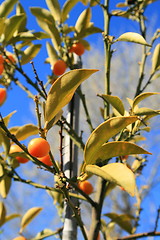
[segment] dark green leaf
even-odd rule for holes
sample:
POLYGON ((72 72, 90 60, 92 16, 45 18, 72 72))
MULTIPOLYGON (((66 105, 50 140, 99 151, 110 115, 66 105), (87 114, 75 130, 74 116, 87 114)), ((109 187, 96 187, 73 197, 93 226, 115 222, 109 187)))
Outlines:
POLYGON ((5 206, 3 202, 0 202, 0 226, 2 226, 4 224, 6 215, 6 210, 5 206))

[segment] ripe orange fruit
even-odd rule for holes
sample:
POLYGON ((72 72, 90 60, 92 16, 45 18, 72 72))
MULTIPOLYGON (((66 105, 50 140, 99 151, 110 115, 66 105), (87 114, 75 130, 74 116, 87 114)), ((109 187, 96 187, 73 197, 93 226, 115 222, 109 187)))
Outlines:
POLYGON ((43 157, 47 155, 48 155, 48 154, 50 150, 50 146, 49 144, 45 139, 41 138, 35 138, 31 140, 28 145, 28 152, 33 156, 39 158, 43 157))
POLYGON ((78 182, 78 187, 87 194, 89 195, 93 192, 93 188, 92 184, 88 181, 86 180, 82 182, 78 182))
POLYGON ((51 160, 49 155, 47 155, 41 158, 38 158, 38 160, 49 166, 52 166, 53 164, 51 160))
POLYGON ((0 106, 5 102, 7 95, 6 89, 4 88, 0 88, 0 106))
POLYGON ((83 55, 83 54, 85 51, 84 45, 80 42, 76 43, 74 43, 71 47, 70 52, 74 52, 75 53, 79 56, 83 55))
POLYGON ((0 75, 3 73, 4 69, 4 65, 2 64, 0 64, 0 75))
POLYGON ((56 61, 53 67, 53 73, 58 76, 63 74, 66 70, 67 66, 65 62, 62 60, 60 59, 56 61))
POLYGON ((9 58, 5 60, 7 63, 14 63, 12 64, 16 63, 16 61, 14 57, 12 56, 14 55, 8 55, 7 57, 9 58))
POLYGON ((26 238, 22 236, 19 236, 13 239, 14 240, 28 240, 26 238))
MULTIPOLYGON (((9 151, 10 155, 12 153, 19 152, 23 152, 23 150, 17 145, 11 145, 10 149, 10 153, 9 151)), ((25 163, 29 161, 29 159, 19 156, 16 157, 16 158, 19 163, 25 163)))
POLYGON ((1 54, 0 56, 0 64, 3 64, 4 62, 4 58, 1 54))

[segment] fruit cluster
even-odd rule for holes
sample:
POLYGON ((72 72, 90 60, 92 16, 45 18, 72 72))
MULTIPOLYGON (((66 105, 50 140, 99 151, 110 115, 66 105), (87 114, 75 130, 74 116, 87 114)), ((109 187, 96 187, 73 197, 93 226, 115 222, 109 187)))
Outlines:
MULTIPOLYGON (((53 67, 53 69, 52 70, 55 75, 59 76, 63 74, 66 70, 67 69, 67 65, 65 61, 62 59, 57 60, 54 64, 53 67)), ((78 55, 79 56, 83 55, 85 51, 85 49, 84 45, 80 42, 76 42, 75 44, 74 42, 69 50, 70 53, 74 53, 78 55)))

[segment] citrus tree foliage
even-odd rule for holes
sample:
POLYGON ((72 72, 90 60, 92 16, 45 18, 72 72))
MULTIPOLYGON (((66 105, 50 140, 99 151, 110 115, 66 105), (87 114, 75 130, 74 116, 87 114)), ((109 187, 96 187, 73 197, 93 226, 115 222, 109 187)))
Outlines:
MULTIPOLYGON (((117 3, 116 10, 110 10, 109 1, 89 0, 66 0, 62 6, 58 0, 46 0, 46 8, 36 7, 31 7, 30 12, 35 18, 40 29, 38 33, 27 27, 27 15, 24 8, 18 0, 4 0, 0 6, 0 60, 1 74, 0 83, 6 90, 15 84, 24 90, 28 96, 35 102, 38 125, 31 124, 8 127, 15 112, 11 112, 6 116, 1 116, 0 125, 0 141, 2 149, 0 160, 0 194, 2 198, 0 205, 0 224, 3 229, 7 221, 14 221, 14 218, 20 218, 19 233, 25 236, 25 230, 32 221, 44 209, 34 206, 27 210, 25 214, 17 213, 8 215, 4 200, 10 193, 10 187, 17 181, 48 192, 58 206, 58 214, 62 216, 64 209, 64 200, 70 207, 74 218, 82 233, 84 239, 108 239, 112 239, 115 226, 118 225, 122 230, 117 239, 123 239, 123 233, 135 234, 141 211, 141 193, 136 183, 136 179, 144 165, 150 152, 142 147, 139 140, 143 139, 143 132, 150 130, 148 120, 160 114, 160 109, 152 109, 147 106, 141 107, 142 101, 155 95, 159 98, 159 93, 146 90, 147 86, 159 77, 160 61, 160 44, 156 42, 160 35, 160 31, 158 29, 149 41, 146 40, 146 26, 145 9, 155 0, 136 0, 117 3), (104 62, 105 72, 104 79, 99 80, 104 82, 104 92, 94 96, 102 99, 102 108, 98 118, 102 119, 100 126, 93 126, 92 119, 85 97, 81 89, 81 84, 98 71, 98 69, 92 69, 92 65, 89 69, 81 68, 82 62, 81 53, 79 55, 77 64, 73 48, 73 44, 81 43, 85 50, 90 50, 90 44, 85 38, 96 33, 104 38, 104 52, 105 58, 104 62), (111 95, 110 84, 112 78, 110 67, 114 48, 122 41, 131 43, 133 49, 136 44, 142 45, 142 59, 139 66, 140 70, 139 79, 133 87, 135 94, 134 98, 128 97, 129 108, 127 110, 119 96, 111 95), (47 140, 49 130, 59 125, 60 131, 60 160, 55 159, 52 149, 49 153, 51 164, 46 163, 30 154, 27 147, 28 139, 38 136, 47 140), (132 216, 130 213, 109 212, 102 215, 103 206, 111 192, 116 191, 117 186, 137 201, 137 208, 132 216), (79 171, 72 178, 68 178, 65 174, 63 166, 63 130, 68 134, 73 142, 83 153, 83 160, 79 162, 79 171), (64 107, 71 103, 77 95, 82 103, 90 132, 87 140, 75 130, 67 119, 64 107), (37 182, 22 178, 17 172, 17 168, 21 168, 21 164, 18 160, 21 156, 39 167, 39 172, 45 171, 54 176, 55 182, 53 186, 43 185, 37 182), (113 16, 118 19, 122 17, 136 21, 140 26, 140 32, 125 32, 117 38, 110 35, 110 20, 113 16), (52 71, 46 80, 41 81, 37 73, 33 62, 42 47, 46 49, 47 58, 43 60, 45 64, 50 64, 52 71), (81 201, 88 202, 93 213, 90 223, 90 229, 86 229, 79 206, 72 203, 73 197, 81 201), (78 181, 91 181, 94 176, 97 180, 97 185, 94 190, 96 195, 89 196, 78 187, 78 181), (101 7, 105 23, 104 30, 92 23, 92 10, 97 7, 101 7), (77 18, 75 25, 67 25, 72 10, 79 2, 84 5, 84 9, 77 18), (67 71, 58 77, 54 73, 54 65, 59 58, 67 65, 67 71), (30 77, 30 73, 25 73, 24 67, 31 62, 35 76, 36 82, 30 77), (146 59, 150 56, 150 73, 148 80, 144 80, 146 59), (10 151, 12 143, 18 145, 22 151, 16 152, 10 151), (130 163, 127 158, 131 154, 134 160, 130 163), (25 83, 20 80, 25 78, 25 83), (110 220, 105 221, 107 216, 110 220)), ((61 229, 44 229, 31 239, 43 239, 56 234, 61 238, 61 232, 63 232, 63 220, 61 229)))

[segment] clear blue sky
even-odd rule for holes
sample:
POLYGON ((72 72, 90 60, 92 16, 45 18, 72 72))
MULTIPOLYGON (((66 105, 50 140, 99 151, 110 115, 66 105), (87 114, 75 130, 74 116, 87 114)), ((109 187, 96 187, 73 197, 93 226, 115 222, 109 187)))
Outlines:
MULTIPOLYGON (((13 85, 13 90, 8 90, 8 97, 6 102, 1 108, 2 115, 4 116, 17 109, 17 113, 13 117, 11 121, 10 126, 18 125, 22 125, 26 123, 32 122, 36 123, 36 120, 31 112, 32 100, 28 101, 28 99, 23 91, 13 85)), ((133 31, 137 32, 139 31, 137 23, 126 19, 122 18, 121 17, 117 24, 117 18, 113 18, 111 28, 111 34, 117 37, 121 34, 126 31, 133 31)), ((24 7, 28 15, 28 28, 39 32, 39 27, 38 27, 34 17, 30 14, 29 7, 33 6, 37 6, 47 8, 44 0, 19 0, 24 7)), ((160 1, 158 0, 149 7, 147 8, 146 13, 149 22, 151 22, 153 29, 160 28, 160 1)), ((50 75, 50 65, 44 65, 44 60, 47 56, 45 51, 45 47, 43 47, 41 52, 40 52, 35 60, 35 66, 39 75, 41 80, 46 79, 48 73, 50 75)), ((93 9, 93 15, 92 20, 97 27, 103 28, 103 20, 101 16, 101 8, 97 7, 93 9)), ((54 212, 50 213, 46 212, 50 210, 47 207, 47 210, 44 210, 44 213, 40 219, 41 222, 40 227, 34 225, 34 229, 37 231, 41 231, 44 224, 47 228, 46 219, 52 219, 54 212)), ((71 11, 71 19, 67 22, 74 24, 79 14, 85 7, 80 3, 71 11)), ((38 198, 43 202, 40 196, 41 194, 39 190, 36 190, 36 193, 30 196, 30 200, 27 208, 32 206, 32 197, 34 200, 38 198)), ((32 72, 31 65, 29 64, 25 67, 25 71, 34 79, 34 76, 32 72)), ((97 43, 99 35, 94 35, 94 36, 87 38, 91 43, 97 43)), ((152 146, 151 152, 153 150, 155 154, 152 160, 154 161, 154 157, 158 159, 159 151, 155 150, 155 146, 152 146)), ((115 5, 119 2, 116 0, 111 0, 111 9, 115 9, 115 5)), ((145 211, 144 215, 144 219, 146 218, 145 225, 147 222, 149 217, 145 211)), ((144 227, 142 223, 140 231, 146 230, 146 225, 144 227)), ((6 238, 2 236, 2 240, 11 240, 6 238)), ((48 203, 52 204, 52 200, 48 199, 48 203)), ((62 5, 65 1, 60 0, 60 2, 62 5)), ((158 142, 156 142, 156 149, 158 148, 158 142)), ((156 199, 156 204, 158 207, 159 203, 156 199)), ((27 187, 29 192, 31 187, 27 187)), ((49 176, 49 181, 52 181, 50 177, 49 176)), ((151 144, 152 140, 148 143, 151 144)), ((4 1, 0 1, 1 4, 4 1)), ((147 176, 147 170, 145 176, 147 176)), ((14 224, 14 219, 12 223, 14 224)), ((18 183, 16 186, 18 187, 18 183)), ((37 217, 38 223, 39 221, 37 217)))

